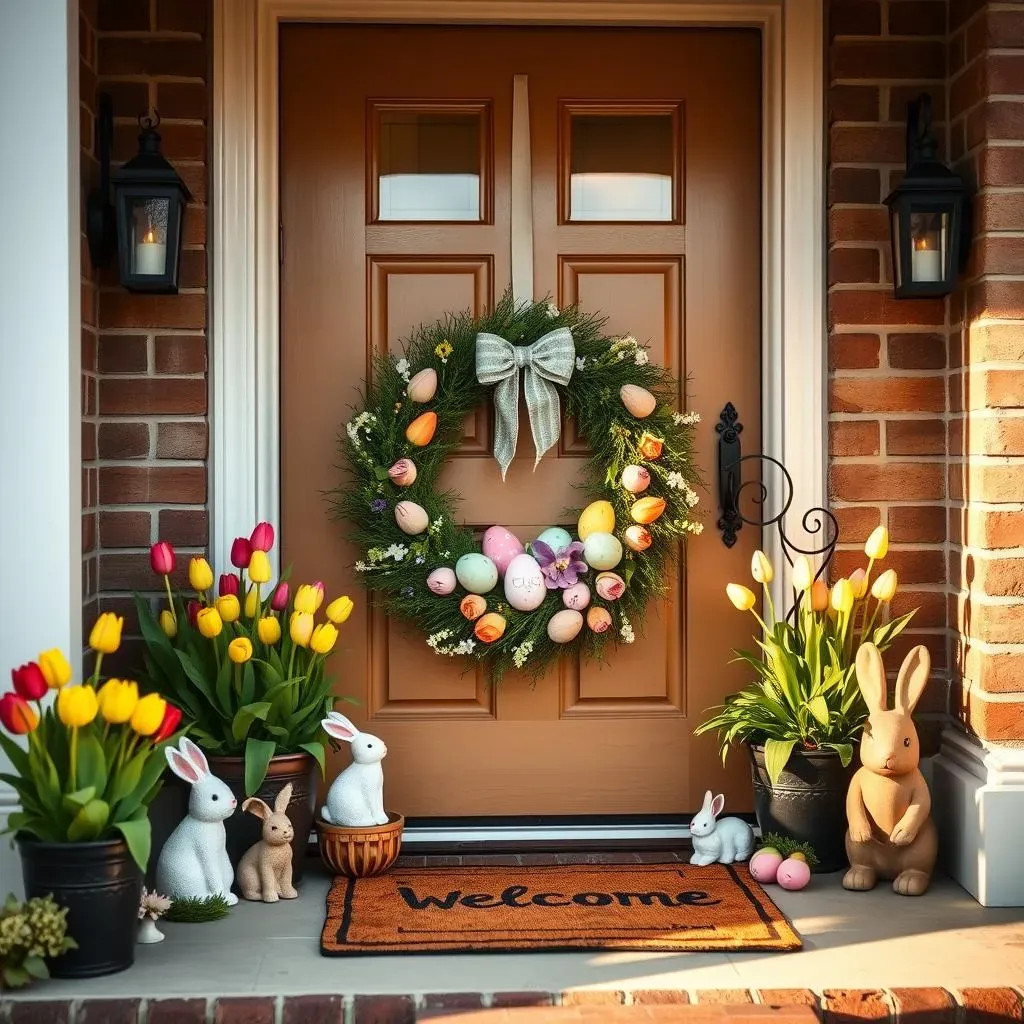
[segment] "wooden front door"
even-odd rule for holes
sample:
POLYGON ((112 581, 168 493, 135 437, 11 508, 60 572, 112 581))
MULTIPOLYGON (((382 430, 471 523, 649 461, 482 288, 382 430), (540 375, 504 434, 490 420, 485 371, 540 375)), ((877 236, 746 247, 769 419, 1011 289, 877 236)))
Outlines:
MULTIPOLYGON (((387 805, 414 816, 667 814, 696 810, 706 787, 725 788, 733 810, 752 809, 744 764, 737 754, 724 774, 712 739, 691 734, 707 708, 746 680, 729 662, 731 649, 749 642, 749 622, 725 600, 725 582, 746 577, 756 537, 748 528, 731 551, 719 539, 714 478, 717 414, 728 400, 741 409, 746 450, 758 451, 760 410, 760 38, 755 32, 646 29, 293 25, 281 30, 282 388, 282 554, 296 581, 323 577, 330 595, 348 591, 359 602, 332 662, 338 692, 356 698, 352 718, 387 741, 387 805), (512 224, 513 80, 527 76, 535 296, 604 312, 610 333, 634 335, 690 385, 687 407, 700 412, 699 457, 709 488, 702 501, 706 532, 694 541, 665 601, 651 606, 642 637, 603 665, 564 663, 535 686, 511 674, 499 685, 427 649, 424 636, 374 612, 351 566, 360 555, 341 541, 342 525, 329 520, 322 493, 339 484, 337 438, 357 401, 372 352, 398 346, 417 324, 468 308, 480 313, 510 285, 512 224)), ((491 452, 491 415, 483 407, 467 424, 464 445, 445 470, 444 482, 461 491, 464 521, 482 529, 500 522, 528 541, 581 501, 573 485, 586 454, 567 423, 561 441, 536 470, 528 428, 504 485, 491 452)))

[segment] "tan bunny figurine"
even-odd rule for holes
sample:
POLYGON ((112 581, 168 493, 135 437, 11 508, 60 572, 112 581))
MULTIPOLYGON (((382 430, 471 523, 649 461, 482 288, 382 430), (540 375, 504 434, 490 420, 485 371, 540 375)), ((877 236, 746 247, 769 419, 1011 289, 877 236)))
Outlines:
POLYGON ((269 902, 295 898, 299 895, 292 884, 292 842, 294 830, 286 812, 292 793, 292 784, 288 782, 276 796, 273 812, 261 798, 251 797, 242 804, 244 810, 263 820, 262 839, 247 850, 238 865, 236 879, 239 891, 246 900, 269 902))
POLYGON ((869 711, 860 746, 861 766, 851 781, 846 805, 849 828, 846 837, 846 851, 851 866, 842 880, 846 890, 872 890, 879 878, 892 879, 894 892, 903 895, 921 895, 928 889, 937 854, 937 830, 930 816, 931 800, 926 782, 919 769, 920 746, 912 714, 928 681, 931 657, 923 645, 910 650, 900 669, 896 685, 894 710, 888 710, 886 676, 881 654, 876 646, 867 642, 859 648, 856 659, 856 677, 869 711))

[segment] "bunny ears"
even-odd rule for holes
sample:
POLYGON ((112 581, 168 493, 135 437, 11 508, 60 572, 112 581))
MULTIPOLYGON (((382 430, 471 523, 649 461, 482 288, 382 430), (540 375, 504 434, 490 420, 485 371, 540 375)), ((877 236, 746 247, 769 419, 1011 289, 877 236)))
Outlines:
POLYGON ((165 748, 165 755, 171 771, 179 778, 191 784, 195 784, 210 774, 209 766, 205 756, 196 744, 183 735, 179 741, 179 748, 169 747, 165 748))
POLYGON ((702 811, 708 811, 715 819, 720 814, 724 808, 725 800, 724 795, 720 794, 715 797, 710 789, 705 794, 702 811))
MULTIPOLYGON (((895 710, 904 714, 911 714, 922 695, 930 673, 930 656, 927 648, 919 644, 909 652, 903 662, 898 674, 895 693, 895 710)), ((856 659, 856 673, 858 683, 870 713, 881 712, 887 710, 887 689, 885 669, 879 649, 873 644, 864 642, 859 648, 856 659)))
POLYGON ((333 738, 342 741, 351 742, 360 732, 351 721, 336 711, 331 711, 326 718, 322 720, 321 724, 327 734, 333 738))
POLYGON ((258 797, 251 797, 245 800, 242 805, 243 810, 263 820, 267 820, 273 815, 284 814, 287 810, 293 791, 293 784, 289 782, 279 791, 275 799, 273 813, 267 803, 258 797))

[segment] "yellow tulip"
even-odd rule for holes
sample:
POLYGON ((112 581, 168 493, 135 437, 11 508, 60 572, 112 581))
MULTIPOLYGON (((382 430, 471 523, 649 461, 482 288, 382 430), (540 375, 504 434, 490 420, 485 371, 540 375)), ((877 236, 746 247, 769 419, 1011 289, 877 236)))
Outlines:
POLYGON ((263 643, 271 646, 277 644, 281 637, 282 632, 280 622, 275 616, 265 616, 258 621, 257 628, 258 637, 263 643))
POLYGON ((894 569, 888 569, 879 576, 874 583, 871 590, 872 595, 879 601, 883 603, 887 603, 892 600, 897 588, 897 575, 894 569))
POLYGON ((253 647, 251 641, 246 637, 238 637, 229 643, 228 648, 228 654, 231 661, 239 665, 243 664, 251 659, 253 654, 253 647))
POLYGON ((239 617, 241 613, 241 608, 237 597, 232 594, 220 596, 214 604, 223 622, 228 623, 235 622, 239 617))
POLYGON ((139 700, 137 683, 130 681, 124 681, 116 679, 110 679, 98 690, 97 699, 100 714, 109 724, 121 724, 128 721, 132 716, 139 700))
POLYGON ((347 596, 341 596, 330 603, 326 608, 325 613, 328 619, 333 623, 337 625, 343 624, 349 617, 354 607, 354 602, 347 596))
POLYGON ((166 709, 166 701, 157 694, 149 694, 139 700, 131 717, 130 722, 131 728, 140 736, 150 736, 154 734, 163 722, 166 709))
POLYGON ((756 597, 750 589, 744 586, 733 583, 729 583, 726 588, 728 598, 737 610, 745 611, 753 608, 756 603, 756 597))
POLYGON ((887 530, 883 525, 875 528, 869 537, 865 545, 865 552, 870 559, 877 560, 884 559, 887 553, 889 544, 889 536, 887 530))
POLYGON ((753 580, 760 584, 770 584, 774 577, 774 571, 770 561, 763 551, 757 549, 752 557, 751 568, 751 572, 753 580))
POLYGON ((212 638, 216 637, 221 633, 223 626, 223 622, 219 613, 215 607, 204 607, 198 611, 196 619, 196 624, 201 635, 207 638, 212 638))
POLYGON ((38 654, 37 662, 49 687, 53 689, 59 689, 68 683, 73 675, 71 667, 58 647, 38 654))
POLYGON ((212 568, 204 557, 193 557, 190 562, 188 575, 191 587, 198 592, 204 592, 212 588, 214 577, 212 568))
POLYGON ((339 635, 337 628, 329 622, 317 625, 313 631, 310 641, 310 647, 316 654, 328 654, 334 647, 339 635))
POLYGON ((256 588, 252 588, 247 593, 245 599, 245 604, 244 608, 246 617, 251 619, 255 617, 257 613, 259 604, 259 595, 256 588))
POLYGON ((861 599, 866 595, 868 587, 868 577, 866 572, 863 568, 859 568, 851 574, 849 578, 854 594, 855 599, 861 599))
POLYGON ((801 555, 796 560, 793 566, 792 577, 792 584, 796 591, 801 593, 810 588, 814 579, 814 573, 810 562, 806 556, 801 555))
POLYGON ((293 612, 290 621, 290 635, 292 642, 301 647, 308 647, 314 627, 313 614, 304 612, 293 612))
POLYGON ((57 699, 57 710, 59 718, 64 725, 71 727, 82 727, 87 725, 95 719, 98 711, 98 703, 97 696, 91 685, 85 685, 71 687, 64 687, 59 691, 57 699))
POLYGON ((123 617, 119 617, 111 612, 105 612, 98 617, 92 628, 89 639, 89 645, 94 651, 104 654, 111 654, 117 651, 120 645, 123 622, 123 617))
POLYGON ((843 613, 847 613, 852 609, 854 601, 854 588, 850 581, 844 578, 837 581, 833 588, 831 596, 831 606, 836 612, 843 613))
POLYGON ((827 585, 821 580, 816 580, 812 583, 811 590, 811 611, 818 612, 824 611, 828 606, 829 602, 829 593, 827 585))
POLYGON ((263 584, 269 582, 271 575, 271 568, 269 559, 265 551, 253 551, 248 567, 248 572, 250 580, 257 584, 263 584))
POLYGON ((167 608, 160 612, 159 621, 161 628, 167 637, 173 639, 177 634, 178 629, 176 618, 167 608))
POLYGON ((295 593, 294 602, 294 611, 302 613, 314 614, 318 607, 316 588, 312 585, 304 584, 298 587, 295 593))

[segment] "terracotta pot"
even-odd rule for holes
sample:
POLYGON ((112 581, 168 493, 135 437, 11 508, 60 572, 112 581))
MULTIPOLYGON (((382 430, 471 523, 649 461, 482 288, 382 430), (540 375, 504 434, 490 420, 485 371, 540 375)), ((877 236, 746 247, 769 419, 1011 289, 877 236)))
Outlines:
POLYGON ((383 873, 393 865, 399 854, 404 826, 404 816, 389 811, 387 825, 358 828, 330 825, 318 817, 316 822, 321 858, 333 874, 358 877, 367 877, 383 873))

